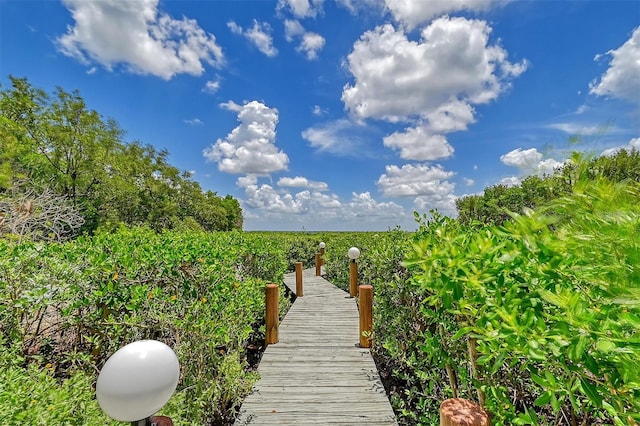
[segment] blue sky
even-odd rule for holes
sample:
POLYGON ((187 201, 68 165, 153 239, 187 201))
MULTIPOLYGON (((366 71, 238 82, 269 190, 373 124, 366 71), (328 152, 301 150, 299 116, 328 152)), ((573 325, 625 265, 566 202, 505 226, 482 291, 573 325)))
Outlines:
POLYGON ((241 200, 246 230, 384 230, 395 225, 414 230, 413 212, 426 213, 433 208, 455 216, 455 199, 498 183, 515 184, 526 175, 549 172, 566 160, 570 148, 598 153, 640 144, 640 1, 378 0, 181 1, 151 0, 100 1, 96 0, 0 0, 0 82, 6 88, 9 75, 28 78, 33 85, 50 92, 58 85, 69 91, 78 89, 90 108, 117 121, 126 132, 125 141, 137 141, 170 150, 170 163, 192 174, 203 187, 241 200), (568 141, 573 135, 581 136, 582 143, 571 148, 568 141))

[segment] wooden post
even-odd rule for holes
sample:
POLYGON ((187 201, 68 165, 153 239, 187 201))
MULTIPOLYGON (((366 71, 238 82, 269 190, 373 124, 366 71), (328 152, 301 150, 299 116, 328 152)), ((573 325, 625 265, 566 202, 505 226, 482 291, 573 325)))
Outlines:
POLYGON ((317 276, 321 276, 321 262, 322 262, 320 253, 318 251, 315 256, 315 263, 316 271, 315 275, 317 276))
POLYGON ((440 426, 487 426, 490 424, 488 415, 484 409, 478 405, 468 400, 459 398, 446 399, 441 405, 440 410, 440 426))
POLYGON ((358 290, 358 270, 356 261, 352 259, 350 263, 350 282, 349 291, 350 297, 354 297, 357 296, 358 290))
POLYGON ((279 290, 277 284, 267 284, 266 289, 266 305, 265 328, 265 345, 274 344, 278 342, 278 331, 279 313, 278 304, 279 290))
POLYGON ((152 416, 150 419, 151 424, 155 424, 157 426, 174 426, 173 422, 171 418, 166 416, 152 416))
POLYGON ((372 343, 373 323, 372 311, 373 309, 373 287, 370 285, 361 285, 359 288, 359 295, 360 333, 360 347, 366 348, 370 348, 372 343))
POLYGON ((296 262, 295 264, 296 280, 296 296, 298 297, 302 297, 303 295, 303 283, 302 276, 303 266, 302 262, 296 262))
POLYGON ((320 249, 320 261, 321 267, 324 263, 324 259, 325 249, 326 248, 322 247, 320 249))

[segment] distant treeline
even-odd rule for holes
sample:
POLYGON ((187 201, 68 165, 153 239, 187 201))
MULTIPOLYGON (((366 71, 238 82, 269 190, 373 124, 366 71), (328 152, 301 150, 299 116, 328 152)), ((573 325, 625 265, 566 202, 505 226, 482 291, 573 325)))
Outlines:
POLYGON ((571 193, 576 181, 577 176, 586 177, 594 181, 596 177, 605 177, 614 182, 631 181, 640 182, 640 152, 634 149, 628 150, 622 149, 612 155, 604 156, 594 156, 583 161, 583 156, 577 153, 552 175, 546 175, 542 177, 530 176, 522 180, 521 184, 517 186, 495 185, 485 188, 483 195, 472 195, 460 198, 456 202, 458 213, 458 220, 463 224, 493 224, 502 225, 507 220, 511 218, 511 213, 517 213, 521 214, 527 209, 534 209, 551 201, 565 196, 571 193))
POLYGON ((54 240, 69 238, 79 233, 91 233, 101 227, 116 227, 122 224, 148 226, 156 230, 169 229, 193 229, 211 231, 241 229, 243 224, 242 211, 238 201, 229 195, 222 197, 211 191, 204 191, 188 172, 182 172, 168 162, 169 152, 136 142, 124 142, 124 132, 115 120, 103 117, 98 112, 89 109, 78 91, 68 92, 59 87, 51 95, 33 87, 26 78, 11 77, 11 87, 0 91, 0 234, 54 240))

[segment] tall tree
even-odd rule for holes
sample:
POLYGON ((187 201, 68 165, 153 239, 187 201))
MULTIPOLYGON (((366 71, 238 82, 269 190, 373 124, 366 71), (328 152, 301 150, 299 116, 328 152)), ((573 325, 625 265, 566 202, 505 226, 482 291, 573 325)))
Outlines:
POLYGON ((95 111, 89 109, 78 91, 68 92, 58 87, 51 97, 43 91, 32 87, 26 78, 11 77, 12 87, 0 93, 0 195, 24 180, 28 181, 28 187, 54 191, 84 216, 84 231, 91 231, 100 226, 116 225, 120 223, 131 225, 146 224, 158 230, 183 226, 186 221, 190 226, 210 231, 217 230, 242 229, 242 212, 238 201, 229 196, 223 199, 210 191, 204 192, 198 183, 192 180, 190 173, 182 172, 170 164, 168 151, 135 142, 126 144, 122 140, 124 133, 113 119, 105 119, 95 111))

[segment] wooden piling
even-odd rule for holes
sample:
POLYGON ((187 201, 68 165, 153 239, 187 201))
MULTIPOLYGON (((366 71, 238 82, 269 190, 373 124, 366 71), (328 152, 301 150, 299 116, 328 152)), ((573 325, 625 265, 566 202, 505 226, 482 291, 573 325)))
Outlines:
POLYGON ((296 262, 295 264, 296 282, 296 296, 298 297, 302 297, 303 295, 303 274, 302 276, 303 268, 303 263, 301 262, 296 262))
POLYGON ((358 271, 357 264, 355 260, 351 260, 350 265, 350 282, 349 291, 350 297, 356 297, 358 292, 358 271))
POLYGON ((315 256, 315 266, 316 270, 315 275, 317 276, 321 276, 321 261, 322 263, 321 256, 321 255, 318 251, 315 256))
POLYGON ((265 345, 278 343, 279 310, 278 305, 279 290, 277 284, 267 284, 266 289, 266 305, 265 328, 265 345))
POLYGON ((322 247, 320 249, 320 262, 321 266, 324 265, 324 259, 325 249, 326 248, 322 247))
POLYGON ((360 347, 366 348, 370 348, 372 343, 373 323, 373 318, 372 314, 373 306, 373 287, 370 285, 361 285, 359 288, 359 295, 360 341, 360 347))
POLYGON ((446 399, 441 405, 440 410, 440 426, 489 426, 490 424, 488 415, 484 409, 471 401, 460 398, 446 399))
POLYGON ((157 426, 174 426, 174 424, 171 418, 166 416, 152 416, 150 419, 151 424, 153 424, 157 426))

